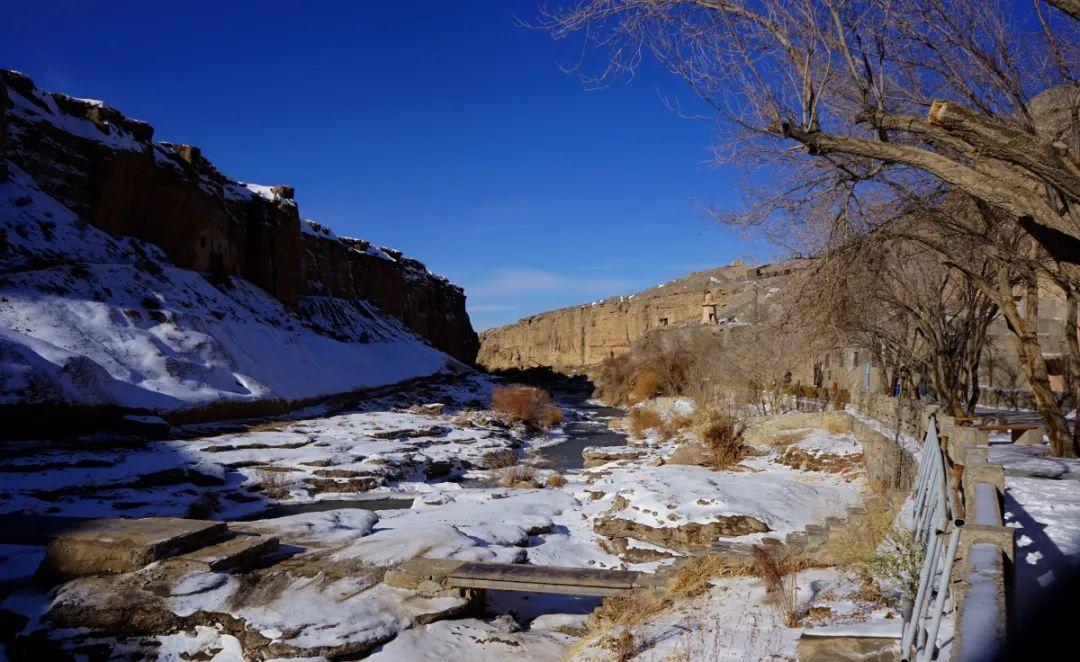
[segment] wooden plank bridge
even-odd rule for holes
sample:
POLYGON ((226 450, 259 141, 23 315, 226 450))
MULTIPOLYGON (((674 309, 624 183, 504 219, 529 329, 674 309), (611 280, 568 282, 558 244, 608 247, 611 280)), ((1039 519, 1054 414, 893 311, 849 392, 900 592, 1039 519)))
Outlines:
POLYGON ((422 558, 415 558, 387 572, 385 581, 388 585, 418 590, 424 593, 436 593, 443 590, 462 589, 487 589, 606 597, 620 594, 651 585, 655 575, 630 571, 485 562, 469 562, 422 558))

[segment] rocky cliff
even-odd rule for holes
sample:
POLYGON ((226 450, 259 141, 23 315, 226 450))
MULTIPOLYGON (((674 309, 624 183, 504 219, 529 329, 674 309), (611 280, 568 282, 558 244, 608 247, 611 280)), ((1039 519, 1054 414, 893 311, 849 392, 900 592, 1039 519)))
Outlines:
POLYGON ((376 304, 438 348, 469 364, 474 360, 479 344, 466 312, 462 289, 427 271, 422 264, 389 249, 380 249, 360 240, 339 238, 316 224, 302 223, 291 187, 244 184, 221 174, 195 147, 153 141, 153 128, 97 101, 40 91, 27 76, 4 70, 0 74, 0 182, 9 176, 11 168, 23 173, 43 192, 94 226, 115 235, 130 237, 157 245, 173 265, 223 278, 239 277, 261 288, 292 310, 303 297, 324 296, 376 304))
POLYGON ((632 343, 652 331, 699 324, 738 325, 752 317, 755 305, 777 287, 782 279, 799 265, 795 263, 749 266, 740 263, 695 273, 632 295, 615 297, 587 304, 537 314, 509 325, 485 331, 480 337, 479 365, 492 370, 546 366, 562 372, 578 372, 609 357, 628 352, 632 343))

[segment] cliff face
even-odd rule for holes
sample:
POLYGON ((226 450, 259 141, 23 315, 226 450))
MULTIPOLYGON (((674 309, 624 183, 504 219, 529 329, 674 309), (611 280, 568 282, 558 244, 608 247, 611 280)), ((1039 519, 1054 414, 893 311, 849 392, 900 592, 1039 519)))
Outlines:
POLYGON ((426 270, 422 264, 386 249, 369 252, 366 242, 338 238, 329 233, 314 232, 300 220, 292 189, 286 186, 267 187, 240 183, 223 175, 194 147, 153 141, 153 128, 99 102, 39 91, 28 77, 4 70, 0 74, 0 182, 15 168, 30 177, 38 188, 93 225, 114 234, 157 244, 175 266, 221 277, 238 276, 258 286, 292 309, 303 296, 327 296, 375 303, 438 348, 470 364, 474 360, 479 342, 466 314, 464 291, 426 270))
POLYGON ((601 362, 606 358, 628 352, 632 343, 651 331, 697 324, 736 325, 751 315, 757 302, 764 299, 786 274, 798 266, 794 264, 747 266, 737 263, 729 266, 695 273, 633 295, 615 297, 592 303, 538 314, 509 325, 485 331, 480 337, 481 345, 477 363, 490 370, 547 366, 561 372, 577 372, 601 362))
POLYGON ((436 347, 466 362, 472 362, 477 354, 479 342, 465 308, 465 297, 462 289, 441 276, 430 273, 423 264, 389 248, 376 246, 364 240, 336 236, 327 228, 311 221, 303 221, 303 275, 306 294, 371 301, 404 322, 406 326, 423 336, 436 347))

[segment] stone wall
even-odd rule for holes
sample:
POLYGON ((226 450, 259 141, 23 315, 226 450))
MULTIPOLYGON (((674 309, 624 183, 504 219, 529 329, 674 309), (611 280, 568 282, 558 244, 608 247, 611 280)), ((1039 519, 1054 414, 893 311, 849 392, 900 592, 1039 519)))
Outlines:
POLYGON ((0 71, 0 182, 13 167, 88 222, 114 234, 132 237, 155 244, 179 267, 219 276, 238 276, 253 283, 291 307, 303 296, 328 294, 374 302, 442 350, 469 364, 474 360, 479 343, 467 316, 463 290, 428 272, 423 265, 386 248, 369 252, 366 242, 314 234, 303 228, 291 186, 250 187, 221 174, 195 147, 153 141, 154 128, 101 103, 40 91, 28 77, 11 71, 0 71))

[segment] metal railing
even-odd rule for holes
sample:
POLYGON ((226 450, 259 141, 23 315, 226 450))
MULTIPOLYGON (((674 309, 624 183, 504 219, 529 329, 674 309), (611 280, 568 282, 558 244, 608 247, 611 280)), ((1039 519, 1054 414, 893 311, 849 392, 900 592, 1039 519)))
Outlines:
POLYGON ((920 454, 919 469, 915 482, 914 501, 914 534, 924 551, 916 594, 911 611, 904 619, 901 641, 901 651, 903 662, 925 662, 931 660, 936 650, 936 642, 949 593, 952 569, 964 520, 950 490, 944 450, 939 439, 936 420, 931 418, 920 454))

